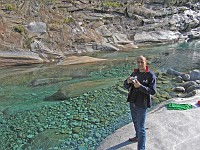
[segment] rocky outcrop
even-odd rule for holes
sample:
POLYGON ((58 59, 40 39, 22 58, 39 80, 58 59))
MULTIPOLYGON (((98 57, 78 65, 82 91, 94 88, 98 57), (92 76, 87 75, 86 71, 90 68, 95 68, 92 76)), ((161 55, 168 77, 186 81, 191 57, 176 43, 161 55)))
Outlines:
POLYGON ((181 85, 174 88, 175 93, 176 92, 179 92, 178 96, 181 97, 190 97, 195 95, 200 88, 200 70, 193 70, 188 73, 182 73, 177 71, 173 69, 168 69, 167 72, 167 74, 169 74, 173 76, 176 76, 175 80, 177 81, 175 82, 181 83, 181 85))
POLYGON ((39 54, 31 52, 25 51, 17 51, 13 52, 7 51, 4 51, 0 52, 0 67, 4 66, 21 65, 35 64, 42 63, 47 63, 50 61, 48 60, 42 59, 39 55, 39 54))
POLYGON ((114 51, 137 48, 141 46, 141 45, 152 44, 174 43, 180 40, 184 40, 188 41, 192 39, 197 39, 200 37, 199 33, 200 15, 199 9, 200 7, 200 3, 192 3, 180 4, 168 7, 169 4, 162 1, 151 0, 141 5, 139 1, 135 1, 134 3, 127 1, 118 1, 111 3, 107 3, 103 1, 80 0, 76 1, 18 1, 7 0, 9 1, 2 1, 0 7, 0 52, 13 53, 12 58, 10 57, 0 55, 1 66, 12 65, 18 65, 51 62, 59 62, 70 54, 100 51, 114 51), (21 51, 33 53, 38 56, 37 60, 31 58, 29 62, 21 51), (18 56, 14 58, 16 52, 18 56))
POLYGON ((148 43, 165 43, 170 42, 168 43, 173 43, 179 40, 181 34, 179 33, 181 32, 178 32, 176 33, 169 30, 162 30, 158 31, 153 31, 147 32, 143 31, 140 33, 136 33, 134 38, 136 43, 143 43, 141 44, 148 43))

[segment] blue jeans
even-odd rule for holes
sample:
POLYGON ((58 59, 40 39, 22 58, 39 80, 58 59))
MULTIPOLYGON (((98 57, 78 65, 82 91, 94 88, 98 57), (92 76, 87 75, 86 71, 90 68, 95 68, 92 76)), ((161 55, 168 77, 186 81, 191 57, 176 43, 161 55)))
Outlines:
POLYGON ((147 108, 141 108, 134 105, 134 103, 130 103, 130 107, 132 119, 136 133, 135 137, 139 138, 138 139, 138 150, 145 150, 146 134, 145 128, 145 124, 146 116, 147 108))

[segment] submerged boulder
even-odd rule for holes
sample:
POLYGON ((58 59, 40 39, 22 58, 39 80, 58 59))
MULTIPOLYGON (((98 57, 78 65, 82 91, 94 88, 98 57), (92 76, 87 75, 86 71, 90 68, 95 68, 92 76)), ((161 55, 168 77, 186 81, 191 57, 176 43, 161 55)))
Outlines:
POLYGON ((184 74, 173 69, 168 69, 166 73, 169 74, 176 76, 182 76, 184 74))
POLYGON ((50 78, 36 79, 31 81, 30 86, 34 87, 39 86, 47 85, 51 84, 55 84, 56 83, 65 81, 70 80, 73 78, 71 77, 66 77, 64 78, 50 78))
POLYGON ((101 79, 90 81, 86 81, 80 82, 73 84, 66 85, 59 89, 57 92, 50 96, 45 98, 45 99, 43 100, 48 101, 65 100, 69 98, 75 97, 80 95, 84 93, 94 91, 99 89, 104 88, 111 86, 114 86, 117 82, 118 80, 116 79, 114 80, 110 78, 108 80, 108 78, 106 79, 101 79))

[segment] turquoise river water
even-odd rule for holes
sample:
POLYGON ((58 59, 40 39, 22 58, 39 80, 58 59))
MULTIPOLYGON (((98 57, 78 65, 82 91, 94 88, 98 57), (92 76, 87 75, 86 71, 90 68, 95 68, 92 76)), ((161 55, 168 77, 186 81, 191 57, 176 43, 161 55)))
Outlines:
POLYGON ((106 61, 95 63, 82 64, 66 66, 48 65, 20 66, 8 67, 1 68, 0 75, 0 132, 1 136, 0 143, 0 150, 11 149, 21 150, 22 149, 33 149, 38 150, 47 149, 82 150, 86 149, 91 150, 96 149, 102 140, 119 128, 130 122, 129 108, 126 102, 126 94, 121 93, 117 90, 117 85, 122 85, 123 80, 130 74, 135 65, 135 57, 139 55, 145 55, 148 59, 152 70, 156 72, 164 72, 168 69, 171 68, 181 72, 186 72, 195 69, 200 69, 200 41, 196 40, 188 43, 183 42, 181 43, 166 45, 162 45, 154 47, 148 47, 124 51, 110 52, 100 52, 85 54, 89 56, 108 59, 106 61), (43 101, 47 98, 55 93, 64 86, 90 81, 101 80, 105 79, 116 80, 116 85, 89 91, 78 96, 62 100, 50 101, 43 101), (41 82, 37 86, 34 82, 40 80, 45 81, 48 79, 49 83, 41 82))

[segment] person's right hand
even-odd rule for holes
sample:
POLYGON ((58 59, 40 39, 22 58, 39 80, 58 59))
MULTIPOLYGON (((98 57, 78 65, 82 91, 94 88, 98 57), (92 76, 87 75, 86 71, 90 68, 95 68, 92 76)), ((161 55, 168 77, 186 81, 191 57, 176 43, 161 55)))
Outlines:
POLYGON ((127 79, 127 83, 129 84, 132 83, 131 77, 130 75, 127 79))

